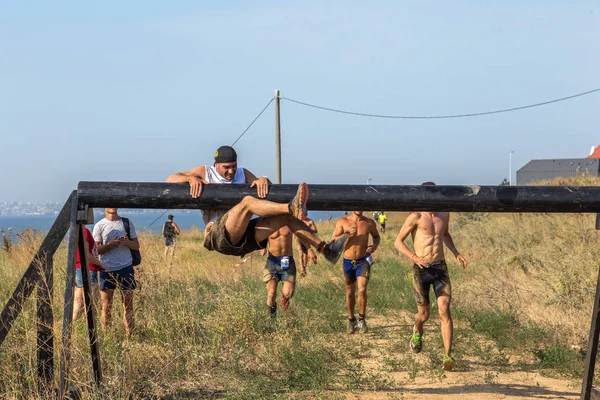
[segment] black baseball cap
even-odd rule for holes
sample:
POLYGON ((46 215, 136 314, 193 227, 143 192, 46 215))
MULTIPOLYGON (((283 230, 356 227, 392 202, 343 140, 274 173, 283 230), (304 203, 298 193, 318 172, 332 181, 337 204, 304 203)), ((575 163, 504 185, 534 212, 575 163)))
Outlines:
POLYGON ((215 153, 215 162, 218 163, 222 163, 237 162, 237 154, 234 149, 230 146, 220 146, 215 153))
POLYGON ((172 219, 175 217, 173 215, 169 214, 168 217, 168 219, 172 219))

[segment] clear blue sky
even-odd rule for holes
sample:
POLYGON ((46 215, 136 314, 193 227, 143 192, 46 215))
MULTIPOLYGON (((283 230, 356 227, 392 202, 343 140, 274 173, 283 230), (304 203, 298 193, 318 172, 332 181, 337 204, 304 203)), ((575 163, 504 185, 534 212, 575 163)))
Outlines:
MULTIPOLYGON (((423 115, 475 112, 533 103, 600 87, 600 7, 593 1, 538 1, 366 2, 346 1, 227 2, 157 1, 117 2, 3 2, 0 8, 0 200, 41 201, 64 200, 79 180, 163 181, 168 174, 211 162, 214 151, 220 144, 231 144, 279 88, 283 96, 331 107, 371 113, 423 115)), ((430 179, 440 184, 497 184, 508 175, 509 150, 514 150, 513 172, 531 159, 585 157, 591 146, 600 144, 600 92, 586 97, 529 110, 475 118, 427 121, 370 119, 323 112, 282 101, 283 182, 346 183, 414 184, 430 179)), ((275 176, 274 113, 272 106, 236 146, 241 164, 259 175, 275 176)))

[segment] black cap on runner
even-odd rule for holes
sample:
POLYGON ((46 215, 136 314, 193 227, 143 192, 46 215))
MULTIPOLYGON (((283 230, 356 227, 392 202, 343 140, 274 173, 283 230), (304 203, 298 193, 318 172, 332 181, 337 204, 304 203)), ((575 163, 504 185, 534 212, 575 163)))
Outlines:
POLYGON ((218 148, 215 154, 215 162, 218 163, 222 163, 237 162, 237 154, 234 149, 230 146, 222 146, 218 148))

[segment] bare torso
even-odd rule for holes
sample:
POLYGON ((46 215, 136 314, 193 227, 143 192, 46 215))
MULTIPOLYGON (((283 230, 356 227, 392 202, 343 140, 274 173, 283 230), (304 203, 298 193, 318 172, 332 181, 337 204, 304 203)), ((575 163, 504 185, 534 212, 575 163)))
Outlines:
POLYGON ((293 256, 293 232, 287 226, 283 226, 283 227, 274 232, 268 239, 269 252, 274 256, 278 257, 289 256, 293 256))
POLYGON ((411 233, 416 255, 423 258, 430 263, 444 259, 444 237, 449 219, 449 212, 437 212, 433 213, 425 212, 419 212, 420 216, 418 220, 418 225, 411 233))
POLYGON ((371 219, 363 216, 359 217, 352 215, 350 216, 342 217, 339 221, 343 229, 343 233, 348 232, 352 227, 356 228, 356 235, 349 238, 343 255, 345 259, 350 259, 354 260, 362 258, 367 255, 367 248, 369 245, 369 237, 370 233, 375 226, 375 222, 371 219))

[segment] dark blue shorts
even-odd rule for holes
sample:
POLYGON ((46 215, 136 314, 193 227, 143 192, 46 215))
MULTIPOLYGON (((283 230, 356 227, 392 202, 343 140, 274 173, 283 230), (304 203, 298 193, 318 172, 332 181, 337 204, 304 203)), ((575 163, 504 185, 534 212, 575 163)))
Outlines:
POLYGON ((176 242, 176 238, 165 238, 165 246, 174 246, 176 242))
POLYGON ((120 290, 133 290, 137 287, 136 283, 134 270, 133 266, 129 266, 124 268, 116 271, 104 271, 100 272, 100 290, 114 290, 118 286, 120 290))
MULTIPOLYGON (((83 287, 82 272, 80 268, 76 268, 76 276, 75 283, 76 287, 80 288, 83 287)), ((90 275, 90 283, 91 285, 95 284, 99 282, 99 271, 94 271, 88 270, 88 271, 90 275)))
POLYGON ((370 269, 371 265, 368 260, 369 255, 364 257, 357 260, 352 260, 344 258, 343 262, 344 274, 347 285, 356 282, 358 276, 364 277, 369 280, 370 276, 370 269))

